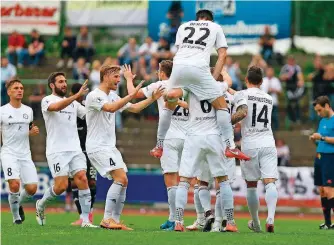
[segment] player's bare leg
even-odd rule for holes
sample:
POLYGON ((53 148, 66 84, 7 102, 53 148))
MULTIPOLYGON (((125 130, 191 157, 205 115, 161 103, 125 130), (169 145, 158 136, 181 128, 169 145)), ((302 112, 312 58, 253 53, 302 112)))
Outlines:
POLYGON ((169 209, 169 217, 167 221, 159 227, 161 228, 159 229, 166 230, 174 230, 175 226, 176 210, 175 202, 177 186, 178 182, 178 173, 165 173, 164 175, 164 179, 167 190, 169 209))
POLYGON ((248 222, 248 228, 254 231, 255 232, 260 232, 261 230, 259 215, 258 214, 260 202, 259 203, 259 198, 257 192, 257 181, 246 181, 247 185, 247 201, 250 214, 252 218, 253 219, 248 222))
POLYGON ((20 180, 18 179, 9 179, 8 182, 10 191, 8 197, 8 199, 10 207, 11 212, 13 216, 13 223, 16 224, 22 224, 22 222, 21 218, 19 214, 19 208, 20 204, 19 201, 20 191, 19 193, 20 187, 20 180))
POLYGON ((176 192, 176 218, 175 229, 173 230, 180 232, 184 232, 184 219, 183 221, 184 215, 184 210, 187 203, 188 192, 190 185, 191 178, 181 177, 180 176, 180 180, 177 191, 176 192))
POLYGON ((227 224, 224 230, 224 231, 229 232, 238 232, 238 231, 234 218, 234 202, 232 189, 230 184, 228 181, 228 175, 224 176, 216 177, 220 187, 220 192, 222 203, 221 203, 224 209, 227 219, 227 224))
POLYGON ((126 196, 126 192, 128 183, 128 179, 126 174, 123 168, 117 169, 110 172, 110 174, 115 182, 111 185, 109 189, 106 197, 105 210, 103 219, 100 224, 100 227, 107 229, 124 230, 133 230, 120 222, 120 217, 123 209, 126 196))
POLYGON ((266 228, 267 232, 274 232, 274 220, 276 208, 276 206, 278 198, 278 193, 277 188, 275 184, 276 179, 272 178, 266 178, 262 180, 265 185, 265 191, 266 191, 265 195, 265 199, 267 204, 268 212, 268 216, 266 222, 266 228))

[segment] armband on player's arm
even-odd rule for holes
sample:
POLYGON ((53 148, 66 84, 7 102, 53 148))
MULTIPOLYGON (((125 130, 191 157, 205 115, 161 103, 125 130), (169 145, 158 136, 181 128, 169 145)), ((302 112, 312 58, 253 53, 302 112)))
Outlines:
POLYGON ((233 125, 239 122, 244 119, 247 115, 248 111, 248 106, 244 104, 241 105, 237 108, 236 113, 233 114, 231 118, 232 125, 233 125))

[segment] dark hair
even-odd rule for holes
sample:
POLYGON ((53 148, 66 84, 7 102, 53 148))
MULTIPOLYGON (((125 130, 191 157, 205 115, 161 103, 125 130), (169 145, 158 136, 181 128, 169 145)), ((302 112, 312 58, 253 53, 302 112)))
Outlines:
POLYGON ((209 10, 205 9, 201 9, 203 10, 199 10, 196 14, 196 21, 198 21, 200 19, 206 19, 212 21, 214 20, 213 12, 209 10))
POLYGON ((23 85, 21 81, 18 79, 13 79, 11 80, 7 83, 6 88, 8 89, 16 83, 19 83, 23 85))
POLYGON ((104 77, 104 76, 109 75, 113 73, 119 72, 121 71, 121 67, 117 65, 103 65, 100 70, 100 82, 102 82, 104 77))
POLYGON ((82 84, 78 83, 74 83, 71 88, 72 95, 73 94, 74 94, 78 93, 82 86, 82 84))
POLYGON ((249 83, 255 85, 260 85, 262 82, 262 78, 263 76, 261 68, 256 66, 252 66, 248 69, 247 74, 247 78, 249 83))
POLYGON ((314 101, 313 104, 314 108, 318 103, 321 107, 325 107, 326 103, 327 104, 331 107, 330 100, 328 96, 321 96, 317 97, 314 101))
POLYGON ((168 78, 169 78, 172 72, 173 65, 173 61, 169 60, 164 60, 160 62, 160 71, 164 72, 168 78))
POLYGON ((63 72, 54 72, 50 74, 48 78, 48 85, 51 90, 50 84, 52 83, 55 84, 56 78, 56 77, 60 76, 64 76, 65 78, 65 73, 63 72))

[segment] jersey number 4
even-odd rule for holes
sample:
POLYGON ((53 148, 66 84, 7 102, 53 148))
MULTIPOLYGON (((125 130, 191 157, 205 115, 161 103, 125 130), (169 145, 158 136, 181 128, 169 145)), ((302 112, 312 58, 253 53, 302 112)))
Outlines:
POLYGON ((255 127, 257 122, 262 123, 264 123, 264 126, 266 129, 269 122, 268 117, 268 106, 266 105, 264 105, 260 112, 258 116, 256 118, 257 112, 257 104, 253 103, 252 120, 252 127, 255 127))
POLYGON ((196 29, 193 27, 186 27, 185 30, 190 30, 190 32, 187 37, 184 38, 183 43, 185 43, 194 44, 194 43, 202 46, 206 46, 207 44, 207 43, 203 41, 210 35, 210 30, 207 28, 201 28, 198 30, 203 31, 204 31, 204 35, 202 35, 199 39, 195 41, 191 39, 195 33, 196 29))

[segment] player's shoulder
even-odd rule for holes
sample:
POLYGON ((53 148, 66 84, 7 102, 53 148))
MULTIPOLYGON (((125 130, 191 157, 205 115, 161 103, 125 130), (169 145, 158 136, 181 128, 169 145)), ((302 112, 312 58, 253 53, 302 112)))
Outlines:
POLYGON ((22 110, 28 111, 32 111, 32 108, 30 106, 23 104, 21 106, 22 110))
POLYGON ((110 91, 109 95, 107 96, 112 100, 116 100, 120 98, 118 94, 114 91, 110 91))
POLYGON ((47 102, 53 101, 57 99, 57 97, 52 94, 51 94, 47 96, 45 96, 42 100, 42 104, 44 102, 49 103, 47 102))

